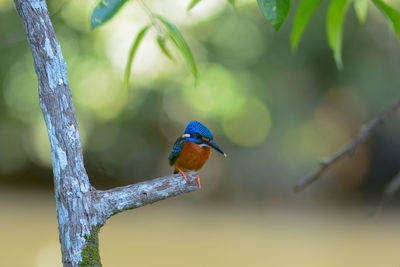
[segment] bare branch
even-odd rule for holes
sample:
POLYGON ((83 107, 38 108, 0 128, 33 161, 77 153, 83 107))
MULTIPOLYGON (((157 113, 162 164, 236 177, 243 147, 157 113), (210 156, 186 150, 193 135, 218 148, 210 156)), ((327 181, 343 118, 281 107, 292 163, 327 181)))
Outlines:
POLYGON ((400 108, 400 98, 395 104, 379 117, 378 117, 363 125, 360 129, 356 137, 352 140, 340 151, 336 154, 330 157, 321 160, 320 165, 312 172, 294 185, 293 190, 296 192, 302 191, 304 189, 319 178, 320 178, 323 173, 334 165, 346 156, 351 157, 355 154, 358 145, 364 141, 373 131, 392 117, 400 108))
POLYGON ((186 182, 181 174, 171 175, 127 186, 115 188, 105 191, 96 190, 97 200, 95 206, 96 210, 103 213, 103 219, 109 218, 109 217, 125 210, 137 208, 167 198, 194 191, 198 189, 196 178, 198 174, 195 172, 191 171, 186 173, 187 178, 186 182))
POLYGON ((383 197, 380 203, 374 212, 375 217, 379 214, 381 210, 385 207, 395 194, 399 191, 400 187, 400 172, 397 173, 397 174, 385 188, 383 197))
POLYGON ((389 200, 395 193, 399 191, 400 187, 400 171, 385 188, 384 195, 385 199, 389 200))

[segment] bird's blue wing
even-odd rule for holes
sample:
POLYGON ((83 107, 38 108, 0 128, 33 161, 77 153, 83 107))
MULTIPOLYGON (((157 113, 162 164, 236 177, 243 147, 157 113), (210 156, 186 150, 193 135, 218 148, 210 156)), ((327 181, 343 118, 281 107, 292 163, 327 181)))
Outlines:
POLYGON ((186 141, 185 137, 183 136, 182 136, 178 138, 174 144, 169 157, 169 162, 171 166, 174 164, 179 155, 179 154, 183 147, 183 145, 186 141))

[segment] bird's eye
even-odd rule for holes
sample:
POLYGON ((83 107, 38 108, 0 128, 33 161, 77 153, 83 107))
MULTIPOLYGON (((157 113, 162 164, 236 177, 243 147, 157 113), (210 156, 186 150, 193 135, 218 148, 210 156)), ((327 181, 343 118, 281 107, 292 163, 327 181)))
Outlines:
POLYGON ((202 136, 200 134, 196 133, 196 138, 200 140, 202 139, 202 136))

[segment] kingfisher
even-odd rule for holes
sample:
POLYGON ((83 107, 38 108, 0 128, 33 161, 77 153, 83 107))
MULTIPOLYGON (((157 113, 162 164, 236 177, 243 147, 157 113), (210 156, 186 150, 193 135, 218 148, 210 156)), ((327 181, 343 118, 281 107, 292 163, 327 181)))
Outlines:
MULTIPOLYGON (((223 151, 213 140, 213 136, 210 130, 204 125, 198 121, 190 121, 186 127, 184 134, 178 138, 174 144, 169 157, 169 162, 171 166, 174 165, 174 173, 181 173, 184 179, 187 180, 185 172, 191 170, 197 171, 202 168, 205 163, 209 158, 211 153, 211 147, 218 151, 226 157, 226 155, 223 151)), ((197 182, 200 189, 200 180, 198 175, 197 177, 197 182)))

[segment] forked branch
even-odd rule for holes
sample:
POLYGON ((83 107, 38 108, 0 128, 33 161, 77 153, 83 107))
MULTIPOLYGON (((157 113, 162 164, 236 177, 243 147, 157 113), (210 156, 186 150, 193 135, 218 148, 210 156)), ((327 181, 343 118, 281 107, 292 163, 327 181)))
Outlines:
POLYGON ((67 68, 44 0, 14 0, 17 12, 21 16, 28 41, 33 55, 35 71, 38 77, 39 93, 39 101, 45 121, 50 142, 54 177, 55 196, 63 265, 68 266, 101 266, 100 257, 98 251, 98 233, 101 226, 105 223, 107 218, 121 211, 138 207, 163 199, 192 191, 197 190, 196 172, 188 172, 186 182, 181 175, 172 175, 136 184, 104 191, 96 190, 90 183, 84 165, 82 150, 77 121, 67 76, 67 68))

